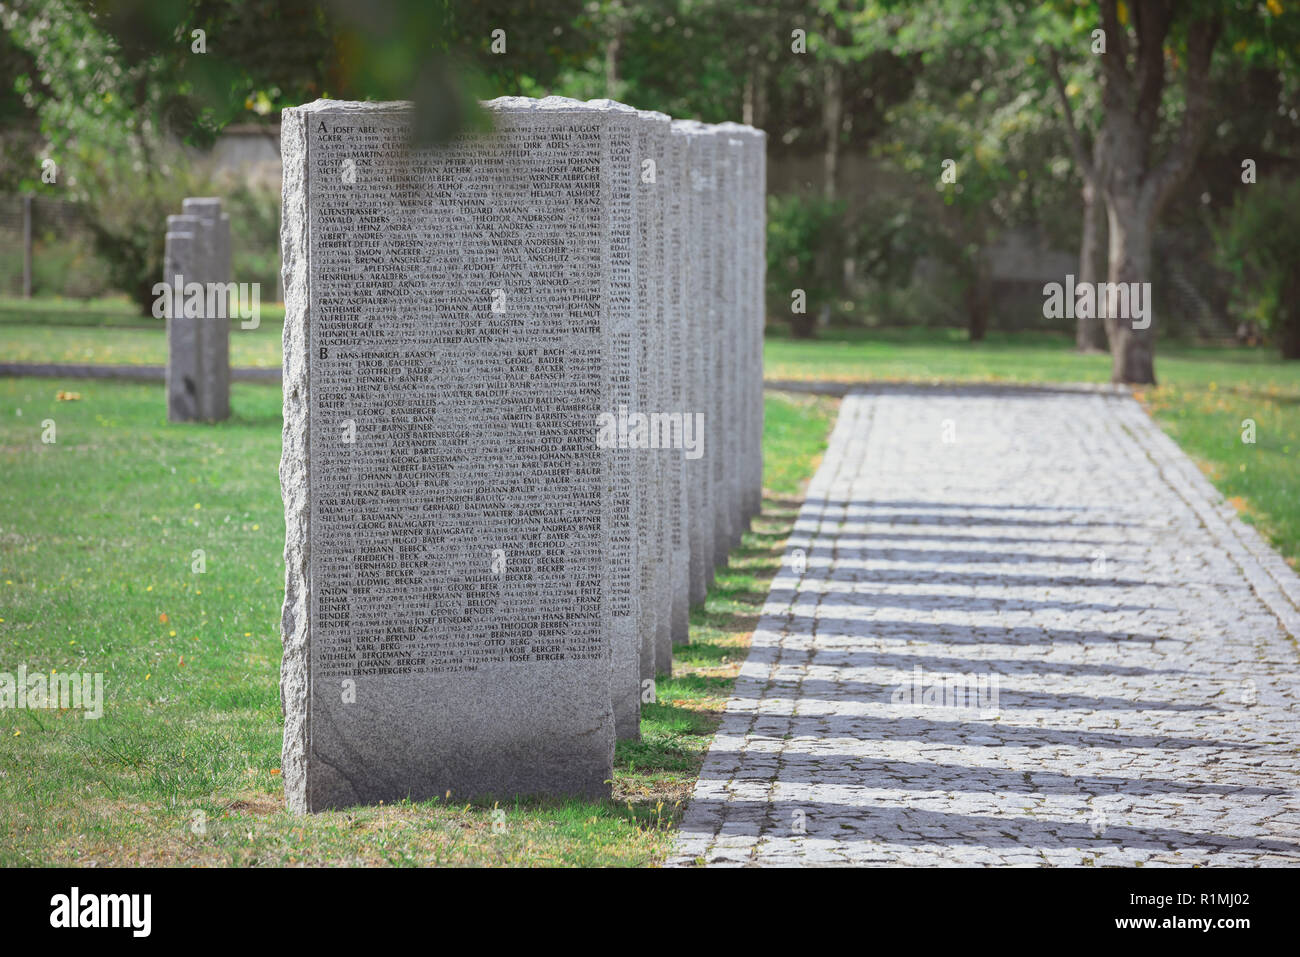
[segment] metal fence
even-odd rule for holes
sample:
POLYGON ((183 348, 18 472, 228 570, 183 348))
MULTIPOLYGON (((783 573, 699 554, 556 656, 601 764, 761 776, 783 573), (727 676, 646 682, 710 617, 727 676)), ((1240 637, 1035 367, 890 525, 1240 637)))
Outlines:
POLYGON ((83 298, 110 292, 107 268, 94 251, 93 235, 78 205, 65 200, 29 195, 0 195, 0 296, 56 295, 83 298))

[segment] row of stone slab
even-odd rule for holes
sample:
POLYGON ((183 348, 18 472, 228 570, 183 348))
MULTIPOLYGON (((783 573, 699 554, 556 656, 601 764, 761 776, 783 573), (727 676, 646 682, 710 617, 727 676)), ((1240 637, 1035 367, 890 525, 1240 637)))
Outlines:
POLYGON ((229 418, 230 363, 229 358, 230 316, 228 296, 232 270, 230 224, 218 198, 185 198, 181 215, 168 215, 166 226, 163 282, 155 286, 154 316, 166 319, 167 345, 166 389, 169 422, 218 421, 229 418))
POLYGON ((761 504, 765 134, 748 126, 678 121, 617 102, 503 98, 485 104, 495 128, 432 147, 415 146, 410 104, 321 101, 285 111, 283 122, 284 440, 281 473, 286 519, 286 594, 283 619, 284 780, 290 808, 308 810, 402 798, 609 794, 615 737, 638 737, 642 706, 654 700, 654 677, 671 672, 672 646, 688 639, 689 618, 761 504))

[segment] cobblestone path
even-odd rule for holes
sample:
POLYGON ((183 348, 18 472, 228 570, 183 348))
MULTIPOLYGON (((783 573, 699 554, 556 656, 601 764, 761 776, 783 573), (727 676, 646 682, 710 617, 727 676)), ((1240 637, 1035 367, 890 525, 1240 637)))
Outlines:
POLYGON ((1130 397, 1103 390, 883 387, 847 397, 754 634, 752 647, 682 823, 671 864, 1239 865, 1300 863, 1300 743, 1297 696, 1300 578, 1248 527, 1130 397))

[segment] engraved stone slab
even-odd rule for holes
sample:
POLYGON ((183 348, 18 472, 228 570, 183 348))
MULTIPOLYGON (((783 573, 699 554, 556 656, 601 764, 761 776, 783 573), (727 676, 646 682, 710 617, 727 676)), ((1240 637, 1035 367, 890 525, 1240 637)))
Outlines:
POLYGON ((654 486, 650 491, 655 511, 652 542, 648 554, 654 564, 652 599, 655 608, 653 639, 653 675, 672 675, 672 572, 674 524, 671 471, 681 454, 673 448, 672 418, 672 337, 668 319, 669 275, 665 234, 668 202, 667 185, 663 177, 671 120, 665 113, 638 110, 645 136, 639 167, 639 200, 638 223, 644 242, 638 268, 651 277, 647 285, 651 297, 644 318, 649 327, 648 344, 652 351, 646 376, 650 384, 650 400, 644 411, 649 415, 650 448, 642 453, 653 461, 654 486))
POLYGON ((729 271, 726 256, 730 178, 727 171, 725 138, 714 125, 706 125, 703 130, 700 169, 706 185, 701 194, 705 201, 703 219, 703 257, 705 264, 705 286, 702 306, 705 310, 706 374, 706 413, 708 421, 708 516, 712 521, 712 562, 709 573, 709 584, 713 583, 713 568, 725 567, 731 540, 731 515, 726 455, 730 397, 727 388, 727 351, 733 346, 725 337, 729 271))
MULTIPOLYGON (((643 207, 637 185, 644 127, 633 108, 609 99, 584 101, 552 96, 540 101, 549 108, 596 111, 600 115, 615 114, 618 118, 602 148, 601 161, 608 171, 608 203, 633 218, 629 227, 631 250, 613 249, 610 255, 619 255, 619 267, 612 272, 611 291, 618 296, 617 322, 611 325, 608 345, 613 359, 613 377, 608 387, 606 409, 619 415, 636 409, 642 400, 648 350, 644 348, 639 307, 646 292, 641 286, 638 268, 642 251, 640 217, 643 207)), ((620 484, 607 489, 611 507, 624 512, 629 539, 610 542, 617 549, 607 557, 627 594, 629 613, 612 619, 611 693, 618 739, 640 738, 640 705, 647 655, 653 655, 652 626, 644 615, 653 615, 653 605, 648 605, 653 579, 645 560, 646 504, 641 490, 650 478, 641 471, 646 465, 635 448, 618 449, 620 484)))
POLYGON ((686 171, 686 141, 679 132, 671 129, 665 144, 664 164, 658 175, 665 193, 665 323, 667 353, 665 365, 671 375, 667 399, 671 409, 681 413, 683 448, 667 452, 668 512, 670 523, 671 566, 670 577, 671 604, 669 618, 671 644, 686 644, 689 640, 690 572, 690 548, 689 533, 691 518, 687 481, 688 455, 698 436, 693 410, 688 373, 691 357, 687 332, 686 309, 690 299, 688 247, 686 233, 689 210, 689 186, 686 171))
POLYGON ((710 463, 716 447, 711 396, 714 382, 710 368, 715 343, 710 322, 710 291, 713 269, 707 250, 715 231, 712 217, 712 134, 707 126, 694 120, 674 120, 670 130, 681 142, 683 151, 684 253, 687 266, 685 302, 682 309, 686 342, 685 407, 688 412, 703 414, 702 456, 684 461, 690 519, 688 527, 690 603, 702 603, 713 580, 714 491, 710 463))
POLYGON ((720 338, 718 362, 719 415, 722 426, 718 476, 725 504, 719 534, 724 545, 718 557, 719 567, 727 564, 729 550, 739 545, 743 524, 740 475, 744 430, 741 426, 743 413, 744 355, 741 292, 743 284, 745 250, 741 234, 742 199, 744 186, 742 166, 743 142, 736 133, 741 127, 733 123, 721 123, 713 128, 718 139, 717 168, 719 183, 718 193, 722 226, 716 242, 720 273, 718 322, 720 338))
POLYGON ((612 647, 635 633, 635 531, 630 457, 599 447, 597 417, 633 395, 636 303, 635 115, 552 100, 490 102, 499 130, 428 150, 408 149, 409 104, 321 101, 285 111, 283 120, 284 436, 281 477, 286 513, 286 594, 283 619, 284 780, 289 808, 304 811, 401 798, 548 795, 608 796, 613 761, 612 647))
POLYGON ((643 417, 632 424, 641 424, 644 446, 635 450, 638 502, 638 550, 641 580, 638 627, 641 639, 641 680, 653 682, 660 666, 657 660, 659 619, 666 621, 663 541, 664 520, 660 457, 649 448, 649 415, 659 407, 662 361, 660 299, 661 268, 655 261, 662 230, 662 205, 657 183, 647 183, 641 173, 648 159, 659 165, 662 151, 662 128, 669 124, 668 116, 650 111, 635 111, 638 116, 635 195, 638 233, 637 286, 638 372, 637 404, 633 414, 643 417))
POLYGON ((750 437, 748 514, 752 516, 761 513, 763 482, 763 453, 762 446, 764 422, 763 361, 764 334, 766 317, 766 163, 767 133, 750 127, 749 149, 752 172, 749 187, 751 218, 748 232, 754 271, 749 295, 751 354, 751 379, 752 401, 749 433, 750 437))
POLYGON ((762 470, 762 342, 764 321, 765 247, 765 133, 750 126, 724 122, 718 128, 727 134, 736 154, 737 187, 735 191, 736 221, 734 254, 738 270, 737 301, 735 309, 737 357, 741 370, 736 394, 740 405, 736 426, 739 443, 736 461, 736 489, 739 529, 747 529, 750 518, 761 510, 762 470))

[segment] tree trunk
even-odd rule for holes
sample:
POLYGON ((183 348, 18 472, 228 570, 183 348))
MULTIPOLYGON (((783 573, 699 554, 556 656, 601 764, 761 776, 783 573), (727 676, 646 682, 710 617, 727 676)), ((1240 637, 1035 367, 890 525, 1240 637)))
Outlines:
POLYGON ((983 341, 987 330, 989 314, 991 310, 991 284, 988 272, 981 253, 979 260, 974 266, 964 294, 968 320, 968 339, 973 342, 983 341))
MULTIPOLYGON (((824 66, 823 85, 823 129, 825 137, 823 160, 823 196, 829 204, 837 198, 841 133, 843 122, 843 87, 841 66, 832 59, 824 66)), ((835 250, 839 247, 835 237, 823 236, 820 240, 816 259, 818 276, 825 281, 826 295, 818 311, 818 323, 824 327, 828 326, 831 318, 831 301, 836 284, 835 250)), ((827 32, 827 41, 834 44, 838 33, 832 25, 827 32)), ((795 333, 812 337, 816 328, 809 322, 807 333, 795 333)))
POLYGON ((1300 359, 1300 273, 1293 272, 1285 284, 1280 299, 1276 340, 1282 358, 1288 360, 1300 359))
POLYGON ((768 117, 767 66, 763 60, 756 65, 754 101, 753 105, 754 115, 752 125, 759 129, 765 129, 768 117))
POLYGON ((968 315, 968 335, 969 341, 976 342, 984 340, 987 328, 988 314, 986 305, 979 293, 977 285, 973 284, 966 289, 966 303, 968 315))
POLYGON ((156 297, 153 291, 155 280, 150 279, 138 280, 134 286, 132 298, 139 309, 141 316, 153 318, 153 307, 156 297))
MULTIPOLYGON (((1108 283, 1139 284, 1150 281, 1153 224, 1141 208, 1136 196, 1113 195, 1108 199, 1109 255, 1108 283)), ((1144 295, 1148 325, 1142 329, 1133 328, 1136 317, 1131 301, 1128 317, 1111 316, 1108 309, 1104 320, 1112 351, 1112 383, 1155 385, 1154 362, 1155 330, 1154 308, 1144 295)), ((1106 307, 1105 296, 1098 294, 1097 308, 1100 313, 1106 307)))
POLYGON ((605 52, 605 88, 607 97, 614 98, 617 92, 618 76, 618 60, 621 44, 621 36, 616 32, 608 41, 605 52))
MULTIPOLYGON (((1078 272, 1078 284, 1095 283, 1099 277, 1098 260, 1100 249, 1100 214, 1103 206, 1092 183, 1086 181, 1082 191, 1083 221, 1078 272)), ((1090 316, 1077 315, 1076 348, 1085 354, 1107 351, 1106 327, 1097 313, 1090 316)))
POLYGON ((815 324, 816 320, 813 314, 805 312, 801 314, 795 314, 791 316, 790 324, 792 338, 811 339, 815 337, 815 324))
POLYGON ((826 200, 835 200, 837 193, 837 185, 839 166, 840 140, 843 121, 842 80, 841 70, 838 64, 831 62, 826 65, 825 70, 823 92, 823 128, 825 139, 823 162, 823 193, 826 200))

